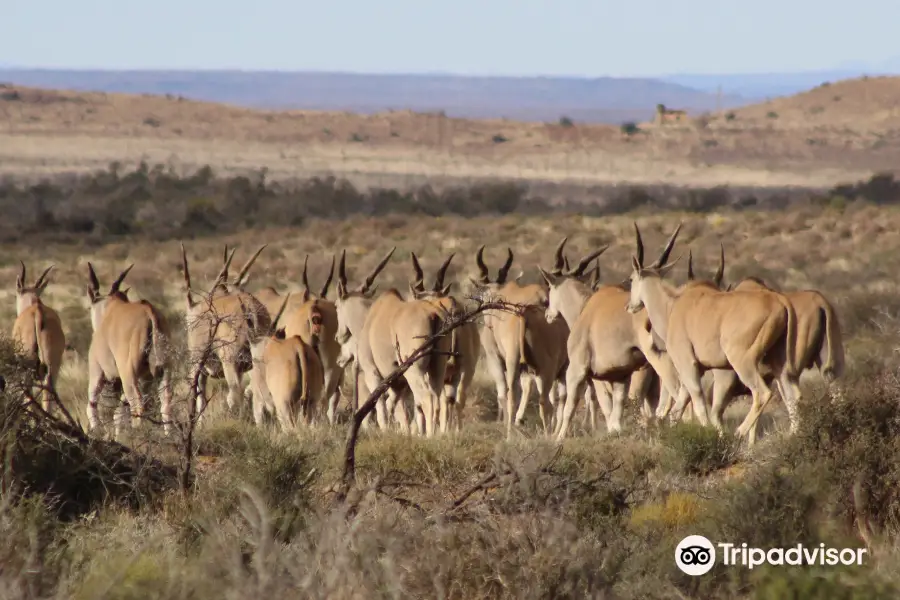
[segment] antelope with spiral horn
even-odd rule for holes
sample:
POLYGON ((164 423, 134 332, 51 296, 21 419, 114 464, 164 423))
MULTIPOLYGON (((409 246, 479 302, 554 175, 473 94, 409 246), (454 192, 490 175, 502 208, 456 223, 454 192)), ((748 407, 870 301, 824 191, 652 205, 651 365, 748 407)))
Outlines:
POLYGON ((119 438, 122 423, 132 417, 132 426, 139 426, 145 410, 145 397, 141 387, 156 380, 161 400, 161 415, 165 433, 170 431, 172 391, 169 352, 171 342, 167 323, 163 315, 148 300, 130 301, 119 288, 134 265, 129 266, 114 280, 106 294, 101 293, 99 281, 90 261, 88 267, 89 282, 87 288, 93 332, 88 354, 89 387, 88 418, 90 430, 95 430, 99 427, 98 405, 100 394, 107 385, 120 383, 124 399, 121 408, 121 415, 115 422, 115 437, 119 438))
POLYGON ((315 325, 310 332, 312 345, 308 344, 298 335, 284 335, 283 340, 278 337, 279 321, 290 298, 289 293, 284 298, 267 332, 251 344, 250 349, 254 365, 250 372, 254 421, 261 426, 264 411, 274 412, 283 431, 295 429, 299 421, 310 425, 314 420, 324 387, 324 375, 320 358, 314 346, 318 344, 321 330, 315 325))
POLYGON ((781 380, 788 412, 793 414, 800 396, 795 355, 797 331, 797 316, 791 304, 778 294, 765 291, 724 292, 690 286, 680 290, 662 280, 675 263, 666 261, 681 225, 675 230, 663 254, 650 267, 642 264, 643 247, 639 229, 635 223, 639 257, 633 257, 632 288, 627 310, 635 314, 645 307, 653 328, 662 339, 681 380, 692 400, 695 411, 706 411, 701 381, 702 372, 709 369, 732 369, 751 392, 753 399, 751 410, 736 432, 740 436, 747 436, 751 445, 755 442, 758 417, 772 396, 772 392, 763 371, 769 367, 774 378, 781 380))
MULTIPOLYGON (((460 431, 469 388, 474 377, 481 349, 477 325, 473 322, 468 322, 450 332, 450 353, 446 366, 443 389, 440 396, 439 427, 442 433, 447 432, 448 424, 460 431)), ((425 286, 423 270, 415 253, 410 253, 415 279, 410 285, 410 292, 413 298, 430 302, 449 315, 455 314, 463 310, 462 303, 449 293, 452 284, 445 285, 446 272, 455 254, 450 254, 436 272, 432 288, 428 290, 425 286)))
POLYGON ((207 383, 209 378, 224 378, 228 389, 226 399, 229 410, 238 407, 243 397, 241 379, 252 367, 250 356, 250 343, 263 335, 270 328, 271 320, 268 310, 262 303, 243 289, 249 277, 249 270, 266 245, 261 246, 248 260, 233 281, 228 281, 228 271, 234 256, 235 248, 229 254, 227 246, 222 267, 204 298, 197 298, 192 286, 187 254, 181 243, 182 265, 185 288, 185 317, 189 355, 193 368, 201 370, 195 379, 199 388, 195 390, 197 401, 197 414, 203 416, 207 402, 207 383))
MULTIPOLYGON (((550 398, 553 386, 562 379, 567 365, 566 342, 570 330, 564 319, 548 323, 544 313, 548 303, 548 291, 539 284, 520 285, 517 281, 506 281, 514 257, 511 249, 507 248, 507 259, 492 282, 483 258, 484 245, 476 253, 476 264, 479 269, 479 279, 471 281, 476 287, 476 294, 483 298, 498 299, 521 307, 520 315, 498 310, 486 311, 480 337, 488 370, 496 385, 500 415, 505 418, 508 438, 512 435, 513 425, 521 423, 532 386, 536 386, 539 398, 539 413, 544 431, 549 431, 546 409, 554 405, 550 398), (515 407, 517 386, 521 392, 514 421, 513 414, 515 407)), ((552 411, 550 417, 554 417, 556 411, 552 411)))
MULTIPOLYGON (((25 263, 20 261, 21 270, 16 282, 16 317, 12 331, 12 337, 20 346, 25 355, 34 362, 36 378, 41 381, 41 406, 46 412, 51 412, 51 401, 59 402, 56 390, 56 383, 66 345, 66 340, 58 313, 42 301, 41 297, 49 282, 48 276, 55 266, 50 264, 30 287, 27 283, 25 263)), ((31 394, 30 388, 27 393, 31 394)))

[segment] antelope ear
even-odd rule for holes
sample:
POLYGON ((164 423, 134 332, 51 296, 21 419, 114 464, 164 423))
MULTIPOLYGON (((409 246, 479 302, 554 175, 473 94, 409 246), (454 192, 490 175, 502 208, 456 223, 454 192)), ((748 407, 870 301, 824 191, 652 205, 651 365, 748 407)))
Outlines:
POLYGON ((553 287, 557 283, 558 279, 555 275, 546 271, 538 264, 538 269, 540 274, 549 287, 553 287))
POLYGON ((16 286, 17 291, 20 292, 24 289, 26 276, 26 268, 24 262, 20 260, 21 269, 20 273, 17 277, 16 286))
POLYGON ((343 300, 347 298, 348 294, 345 283, 339 279, 336 286, 338 299, 343 300))
POLYGON ((681 260, 682 256, 678 256, 675 260, 661 266, 657 270, 657 271, 661 277, 665 277, 677 263, 681 260))
POLYGON ((442 296, 448 296, 453 285, 452 281, 451 283, 447 284, 441 291, 442 296))
POLYGON ((637 258, 633 256, 632 257, 632 264, 634 273, 639 274, 641 271, 641 267, 637 258))

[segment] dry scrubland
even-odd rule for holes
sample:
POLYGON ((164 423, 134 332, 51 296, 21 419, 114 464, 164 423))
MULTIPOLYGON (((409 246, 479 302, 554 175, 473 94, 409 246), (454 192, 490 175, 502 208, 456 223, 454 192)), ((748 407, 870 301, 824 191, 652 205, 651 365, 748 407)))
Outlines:
POLYGON ((828 186, 841 179, 862 179, 879 170, 893 169, 900 158, 900 109, 896 108, 900 78, 883 77, 841 81, 786 99, 695 119, 686 124, 658 129, 648 124, 639 124, 639 131, 627 136, 619 127, 605 125, 524 123, 504 120, 478 121, 399 111, 368 116, 306 111, 266 112, 193 101, 183 98, 51 91, 10 86, 0 89, 0 162, 3 172, 40 176, 65 170, 86 171, 104 167, 112 161, 162 163, 192 169, 208 164, 221 171, 238 172, 265 166, 276 177, 305 177, 329 173, 348 178, 359 186, 399 187, 434 177, 476 179, 512 178, 585 184, 664 182, 683 185, 828 186))
MULTIPOLYGON (((648 245, 658 246, 679 218, 686 221, 678 252, 692 248, 697 270, 712 273, 719 241, 726 243, 728 280, 755 272, 784 287, 820 287, 837 303, 848 340, 847 398, 832 415, 823 409, 822 389, 811 378, 803 431, 793 440, 784 439, 783 407, 773 406, 764 420, 767 437, 754 454, 688 425, 644 431, 635 430, 636 407, 629 406, 630 432, 618 438, 579 433, 558 451, 536 434, 536 415, 530 412, 522 438, 512 443, 499 442, 503 430, 492 423, 495 398, 482 373, 461 436, 427 441, 391 435, 367 436, 359 447, 359 485, 343 508, 333 508, 333 486, 340 476, 344 428, 322 429, 293 438, 256 428, 217 409, 198 435, 197 476, 190 499, 173 490, 115 495, 139 508, 101 508, 83 499, 98 492, 84 481, 73 499, 71 465, 64 471, 47 457, 34 467, 14 464, 13 473, 37 489, 54 477, 68 519, 60 521, 38 502, 7 506, 0 522, 5 536, 30 552, 10 552, 3 577, 10 596, 149 597, 169 598, 214 595, 239 598, 258 593, 294 593, 314 597, 530 597, 701 598, 766 597, 799 589, 807 597, 893 597, 898 563, 892 540, 900 498, 896 499, 900 384, 892 377, 899 324, 895 256, 900 255, 900 211, 859 202, 844 208, 797 209, 778 215, 759 212, 638 216, 648 245), (860 545, 851 490, 859 474, 871 506, 865 516, 885 537, 872 543, 878 558, 864 568, 740 572, 720 570, 694 581, 680 574, 672 562, 673 545, 687 533, 703 532, 713 539, 736 539, 765 547, 802 542, 860 545), (493 470, 506 474, 495 489, 473 495, 455 509, 452 503, 493 470)), ((428 271, 449 251, 458 253, 449 277, 460 282, 474 272, 473 251, 489 240, 488 264, 497 266, 507 243, 516 250, 516 264, 532 280, 563 232, 571 237, 570 257, 606 242, 612 246, 602 259, 604 281, 623 280, 632 247, 631 215, 615 217, 360 218, 188 241, 194 279, 207 282, 217 269, 223 243, 239 245, 239 257, 268 241, 253 278, 255 284, 298 290, 298 266, 309 252, 312 285, 320 286, 332 252, 347 248, 351 281, 372 267, 382 252, 397 244, 398 256, 380 277, 380 286, 405 288, 410 268, 403 255, 416 249, 428 271)), ((3 247, 3 277, 13 283, 19 256, 35 269, 51 261, 59 267, 46 301, 61 310, 72 346, 60 387, 66 404, 83 416, 86 397, 84 353, 90 337, 84 298, 85 260, 93 261, 104 284, 121 267, 135 261, 130 294, 163 304, 177 327, 181 296, 177 241, 115 242, 89 249, 50 244, 40 248, 3 247)), ((177 469, 178 449, 152 432, 135 440, 135 447, 177 469)), ((3 317, 10 324, 13 312, 10 294, 3 317)), ((730 410, 732 426, 743 413, 730 410)))
MULTIPOLYGON (((848 368, 841 400, 829 405, 815 376, 807 381, 802 431, 788 440, 783 408, 774 402, 764 419, 765 438, 751 454, 732 439, 686 424, 638 429, 636 407, 628 406, 628 433, 615 437, 577 430, 559 449, 537 435, 536 415, 529 413, 521 437, 510 443, 493 422, 495 397, 481 373, 460 435, 424 440, 389 434, 365 435, 358 448, 358 483, 344 503, 335 504, 334 485, 341 474, 345 424, 287 436, 224 413, 219 389, 209 419, 197 433, 194 477, 186 494, 178 489, 184 466, 179 435, 164 441, 153 426, 132 438, 133 454, 112 443, 83 440, 66 427, 23 414, 16 396, 17 362, 3 343, 0 370, 10 384, 0 400, 4 492, 0 498, 0 597, 161 598, 284 596, 347 598, 895 598, 900 588, 896 537, 900 523, 900 381, 898 377, 900 210, 895 185, 889 178, 819 194, 791 192, 782 211, 768 203, 735 203, 720 189, 667 201, 669 191, 649 187, 622 191, 607 212, 541 204, 506 184, 456 192, 362 194, 338 181, 282 187, 259 177, 214 181, 211 172, 180 180, 164 170, 131 173, 112 169, 73 182, 62 180, 31 186, 7 181, 0 190, 7 221, 0 229, 0 278, 8 282, 0 322, 12 326, 14 284, 20 258, 33 274, 51 262, 58 267, 44 300, 60 312, 70 344, 59 388, 65 404, 83 420, 87 395, 84 357, 91 337, 85 295, 86 261, 92 261, 104 286, 131 261, 130 296, 157 302, 180 333, 182 296, 178 240, 185 240, 194 281, 202 286, 219 269, 223 244, 238 245, 237 263, 267 242, 248 286, 298 290, 303 257, 310 254, 310 283, 318 289, 333 254, 346 249, 351 282, 368 271, 392 245, 398 252, 377 283, 407 290, 408 251, 417 251, 428 273, 451 251, 457 255, 447 277, 465 287, 478 245, 487 244, 487 265, 496 270, 508 244, 515 252, 514 272, 533 282, 563 234, 569 236, 570 258, 610 243, 601 260, 603 281, 618 282, 627 276, 636 218, 649 248, 658 248, 680 219, 685 222, 675 254, 693 251, 696 271, 711 275, 724 242, 728 282, 753 274, 785 288, 820 288, 837 306, 847 341, 848 368), (864 567, 717 569, 704 577, 687 578, 673 564, 673 549, 682 536, 694 534, 766 548, 798 544, 859 547, 864 533, 873 556, 864 567)), ((74 168, 90 170, 139 157, 117 143, 171 149, 183 138, 198 148, 286 148, 303 155, 352 147, 384 157, 400 147, 423 153, 427 116, 293 116, 295 130, 260 113, 192 103, 185 100, 83 95, 82 101, 43 92, 5 88, 3 106, 11 116, 9 132, 0 135, 3 168, 22 176, 74 168), (374 133, 376 127, 398 127, 396 136, 374 133), (345 144, 354 131, 369 139, 345 144)), ((638 162, 671 142, 671 169, 706 145, 685 142, 712 136, 742 150, 724 162, 762 170, 765 148, 748 142, 765 138, 787 172, 818 177, 841 162, 865 180, 890 152, 890 115, 868 114, 866 123, 847 121, 861 140, 887 139, 883 146, 836 150, 839 128, 805 107, 831 99, 824 111, 840 112, 856 88, 896 84, 891 79, 837 84, 693 129, 625 135, 616 128, 472 123, 464 160, 497 174, 529 152, 549 158, 570 134, 638 162), (827 145, 807 144, 819 118, 827 145), (801 147, 802 170, 784 157, 801 147), (509 142, 489 141, 502 125, 509 142)), ((231 155, 184 154, 182 165, 234 166, 231 155)), ((305 173, 290 156, 268 164, 270 176, 305 173)), ((728 412, 734 426, 745 406, 728 412)), ((684 263, 673 278, 684 281, 684 263)))

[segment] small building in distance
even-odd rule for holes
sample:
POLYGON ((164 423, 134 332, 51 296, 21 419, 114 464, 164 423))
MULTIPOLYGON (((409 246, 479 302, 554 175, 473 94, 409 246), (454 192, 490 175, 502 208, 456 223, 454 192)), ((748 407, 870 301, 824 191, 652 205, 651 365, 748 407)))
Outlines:
POLYGON ((657 104, 656 111, 655 124, 660 126, 669 123, 678 123, 687 122, 688 118, 686 111, 680 110, 667 109, 664 104, 657 104))

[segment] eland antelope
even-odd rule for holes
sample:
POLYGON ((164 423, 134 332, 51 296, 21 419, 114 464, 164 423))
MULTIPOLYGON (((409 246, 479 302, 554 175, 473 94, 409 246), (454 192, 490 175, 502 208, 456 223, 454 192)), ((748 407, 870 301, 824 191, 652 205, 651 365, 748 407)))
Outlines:
POLYGON ((740 436, 748 436, 750 445, 754 443, 758 418, 773 394, 763 374, 764 367, 769 365, 774 376, 782 381, 789 413, 794 414, 800 394, 795 359, 797 320, 793 307, 780 295, 769 292, 721 292, 706 286, 689 286, 679 290, 662 279, 677 261, 666 262, 680 227, 676 228, 660 258, 650 266, 643 265, 643 247, 639 229, 635 223, 638 255, 633 257, 632 288, 626 310, 635 315, 645 308, 654 330, 662 340, 681 381, 693 401, 695 412, 705 411, 701 378, 703 371, 711 369, 732 369, 751 392, 753 399, 751 410, 736 432, 740 436))
MULTIPOLYGON (((827 384, 842 375, 844 363, 843 346, 839 322, 833 307, 819 292, 812 290, 803 290, 782 294, 793 307, 797 316, 797 346, 795 350, 798 373, 818 367, 827 384)), ((721 429, 722 415, 730 400, 737 396, 751 393, 732 370, 714 370, 714 379, 712 383, 713 396, 711 418, 714 425, 721 429)), ((736 284, 730 284, 725 291, 769 291, 780 293, 776 288, 755 277, 747 277, 736 284)), ((721 290, 724 276, 724 246, 721 250, 719 266, 712 282, 712 289, 721 290)), ((688 280, 692 283, 695 279, 692 267, 692 257, 689 252, 688 265, 688 280)), ((780 380, 775 380, 783 399, 786 392, 780 380)), ((794 414, 791 428, 796 429, 797 424, 794 414)), ((771 375, 766 374, 767 381, 771 375)))
MULTIPOLYGON (((606 385, 611 386, 612 402, 608 409, 607 427, 610 432, 622 431, 621 420, 629 385, 634 374, 651 367, 670 394, 677 394, 680 387, 675 369, 666 353, 660 349, 652 333, 649 317, 645 310, 629 315, 624 310, 630 294, 623 285, 600 286, 592 295, 587 286, 570 285, 564 290, 558 286, 556 298, 558 303, 576 307, 580 304, 584 308, 579 312, 569 309, 572 314, 577 314, 567 345, 569 364, 566 374, 566 399, 561 420, 556 430, 556 439, 560 442, 566 435, 571 419, 584 388, 590 379, 598 399, 605 397, 606 385)), ((641 408, 648 417, 649 406, 641 408)))
POLYGON ((94 430, 99 426, 98 407, 99 397, 106 385, 120 383, 124 399, 121 409, 121 417, 116 419, 114 436, 119 437, 122 422, 131 414, 133 426, 139 425, 145 409, 144 396, 141 385, 157 379, 161 398, 161 414, 165 433, 169 432, 172 394, 170 363, 168 355, 169 332, 165 317, 147 300, 129 301, 119 287, 134 265, 128 266, 114 281, 106 294, 100 294, 100 285, 92 264, 88 262, 89 282, 87 288, 93 332, 88 354, 89 386, 88 417, 90 429, 94 430))
MULTIPOLYGON (((427 300, 403 299, 396 289, 391 288, 379 295, 370 306, 357 343, 357 359, 368 389, 373 390, 392 372, 418 350, 425 340, 436 335, 445 321, 444 311, 427 300)), ((411 394, 416 425, 419 433, 429 437, 434 435, 437 409, 443 386, 451 340, 448 335, 438 338, 431 348, 404 373, 403 377, 387 393, 387 398, 380 398, 376 407, 376 415, 380 427, 385 430, 390 416, 394 413, 404 433, 410 430, 402 400, 411 394)))
MULTIPOLYGON (((338 268, 335 305, 337 320, 337 331, 334 338, 341 347, 341 352, 338 359, 338 367, 343 369, 352 363, 351 376, 354 387, 354 397, 350 407, 354 413, 359 409, 357 404, 361 389, 366 391, 365 381, 360 381, 360 366, 357 358, 361 335, 369 309, 374 301, 376 287, 374 281, 388 263, 396 249, 394 246, 380 261, 359 286, 354 289, 349 288, 346 271, 346 251, 342 250, 338 268)), ((368 427, 368 418, 363 425, 368 427)))
MULTIPOLYGON (((477 325, 473 322, 467 322, 450 332, 450 355, 447 361, 443 389, 440 397, 439 426, 441 433, 445 433, 451 420, 456 430, 460 430, 469 388, 474 377, 481 350, 477 325)), ((427 300, 450 316, 463 310, 462 304, 455 298, 449 294, 451 284, 444 285, 445 275, 454 255, 450 254, 436 272, 433 285, 430 290, 425 290, 424 273, 415 254, 411 252, 411 258, 415 279, 410 285, 410 294, 417 300, 427 300)))
MULTIPOLYGON (((793 307, 797 316, 797 345, 795 351, 798 375, 807 370, 818 369, 827 384, 842 376, 844 367, 844 356, 842 336, 838 317, 832 305, 822 294, 813 289, 782 293, 793 307)), ((733 371, 716 371, 713 386, 712 418, 714 423, 721 423, 722 415, 730 400, 735 397, 750 392, 733 371)), ((727 291, 779 291, 756 277, 749 277, 728 286, 727 291)), ((791 414, 791 427, 794 431, 798 425, 795 414, 791 414)), ((783 398, 786 391, 780 381, 775 381, 783 398)), ((721 276, 716 284, 721 288, 721 276)))
MULTIPOLYGON (((749 389, 743 387, 734 371, 730 369, 709 369, 713 377, 703 391, 704 407, 706 398, 712 393, 712 406, 708 415, 713 426, 720 430, 722 429, 722 415, 728 399, 729 391, 735 390, 735 386, 741 386, 745 392, 749 394, 749 389)), ((699 292, 706 291, 721 291, 724 275, 724 245, 720 245, 720 257, 719 264, 712 280, 697 279, 694 272, 692 252, 689 248, 687 270, 687 281, 679 290, 691 289, 699 292)), ((672 411, 672 422, 676 421, 683 416, 688 416, 693 405, 686 402, 691 399, 687 388, 683 386, 676 401, 671 395, 666 394, 657 412, 658 418, 664 418, 672 411)))
MULTIPOLYGON (((54 267, 50 265, 30 287, 26 282, 26 266, 20 260, 21 270, 16 282, 16 317, 12 331, 12 337, 20 346, 25 355, 34 362, 35 374, 42 384, 41 397, 41 406, 46 411, 51 411, 51 400, 58 402, 59 398, 56 392, 56 383, 66 344, 66 340, 58 313, 42 301, 41 296, 49 282, 48 276, 54 267)), ((27 393, 31 398, 31 389, 27 393)))
MULTIPOLYGON (((570 327, 574 327, 589 298, 597 291, 600 285, 599 262, 592 271, 590 285, 584 284, 585 271, 590 262, 596 259, 609 248, 605 246, 583 258, 575 268, 571 268, 563 251, 568 238, 564 238, 556 248, 554 269, 548 272, 539 266, 539 271, 549 287, 548 302, 545 314, 549 323, 562 316, 570 327)), ((642 400, 642 412, 648 419, 652 412, 649 401, 649 395, 652 391, 657 375, 648 364, 632 372, 627 389, 633 398, 642 400)), ((588 404, 592 429, 595 429, 593 400, 594 395, 608 426, 611 424, 613 386, 609 381, 597 380, 597 384, 589 386, 585 385, 585 398, 588 404)), ((564 410, 562 401, 559 410, 564 410)))
POLYGON ((250 357, 250 343, 270 328, 271 320, 268 310, 258 299, 243 290, 249 276, 249 269, 266 246, 260 247, 252 257, 247 261, 233 281, 228 282, 228 271, 234 255, 234 249, 229 253, 226 245, 224 264, 214 281, 206 298, 202 300, 195 298, 185 248, 181 243, 182 265, 185 288, 185 318, 189 356, 193 369, 199 369, 199 373, 192 379, 197 381, 196 399, 197 405, 197 414, 202 416, 207 404, 207 383, 209 377, 225 379, 228 390, 226 400, 229 409, 235 409, 243 397, 240 378, 252 368, 250 357))
POLYGON ((286 294, 267 332, 249 346, 254 365, 250 372, 254 423, 261 426, 265 409, 276 415, 283 431, 294 429, 299 421, 309 424, 313 422, 321 398, 325 383, 323 370, 319 355, 314 346, 319 343, 321 319, 309 330, 312 345, 307 343, 298 335, 287 335, 281 340, 277 335, 279 321, 291 295, 286 294))
POLYGON ((520 285, 517 281, 507 282, 508 274, 514 258, 512 250, 507 247, 507 259, 492 282, 483 258, 484 245, 476 253, 476 264, 479 270, 479 280, 472 280, 478 296, 488 299, 494 298, 521 307, 521 314, 515 314, 505 311, 486 311, 480 333, 481 342, 488 370, 496 385, 500 417, 505 418, 508 437, 512 436, 516 383, 521 391, 514 423, 519 424, 523 418, 532 385, 536 386, 539 397, 539 413, 544 431, 548 431, 545 407, 557 404, 550 399, 553 386, 562 379, 568 364, 566 341, 569 336, 569 327, 563 319, 549 323, 544 315, 548 300, 548 291, 539 284, 520 285))
MULTIPOLYGON (((689 248, 687 270, 687 280, 681 289, 693 286, 701 286, 717 290, 721 290, 724 273, 724 246, 721 246, 719 266, 712 280, 697 279, 693 270, 693 263, 692 252, 689 248)), ((674 405, 675 398, 669 394, 667 390, 663 389, 660 395, 660 399, 656 413, 657 418, 662 419, 669 415, 674 405)), ((688 419, 692 417, 692 405, 686 403, 690 398, 686 388, 682 388, 680 392, 680 405, 683 411, 681 414, 673 413, 673 422, 682 417, 688 419)), ((730 381, 736 381, 732 370, 713 370, 714 378, 723 378, 730 381)), ((658 340, 659 345, 664 347, 664 341, 658 340)), ((708 394, 708 387, 704 392, 704 399, 708 394)), ((716 424, 715 419, 712 424, 716 424)))
POLYGON ((299 304, 289 307, 282 320, 286 337, 299 336, 306 344, 315 348, 319 356, 324 373, 324 396, 327 401, 326 415, 329 423, 334 424, 343 376, 343 369, 338 363, 341 347, 336 338, 338 326, 337 310, 335 304, 326 297, 334 275, 335 260, 332 256, 330 271, 318 295, 312 295, 307 273, 308 254, 304 261, 302 276, 303 289, 299 296, 299 304))

